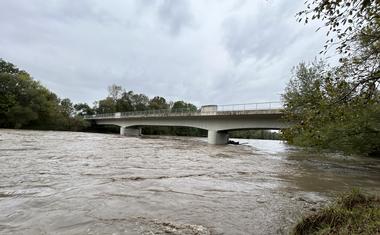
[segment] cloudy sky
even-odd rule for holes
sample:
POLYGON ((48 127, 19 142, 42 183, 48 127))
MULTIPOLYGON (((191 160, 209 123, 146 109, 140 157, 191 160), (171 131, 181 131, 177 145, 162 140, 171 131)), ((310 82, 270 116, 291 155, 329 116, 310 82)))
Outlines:
POLYGON ((0 57, 31 73, 33 77, 63 98, 68 96, 73 102, 93 102, 107 96, 107 87, 112 84, 118 84, 127 89, 150 96, 160 95, 171 100, 183 100, 198 104, 224 104, 279 100, 284 88, 290 77, 291 68, 300 62, 313 60, 321 49, 325 38, 323 33, 315 32, 317 24, 305 25, 296 21, 295 14, 304 7, 303 1, 273 0, 114 0, 105 1, 101 0, 0 0, 0 57))

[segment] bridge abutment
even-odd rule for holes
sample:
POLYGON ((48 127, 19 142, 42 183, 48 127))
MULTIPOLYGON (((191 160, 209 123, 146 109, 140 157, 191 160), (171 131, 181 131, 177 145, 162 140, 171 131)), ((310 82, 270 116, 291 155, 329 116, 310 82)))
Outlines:
POLYGON ((223 145, 228 143, 228 141, 229 137, 227 132, 221 132, 210 130, 208 132, 208 143, 210 144, 219 145, 223 145))
POLYGON ((141 136, 141 128, 131 127, 120 127, 120 135, 127 136, 129 136, 134 137, 141 136))

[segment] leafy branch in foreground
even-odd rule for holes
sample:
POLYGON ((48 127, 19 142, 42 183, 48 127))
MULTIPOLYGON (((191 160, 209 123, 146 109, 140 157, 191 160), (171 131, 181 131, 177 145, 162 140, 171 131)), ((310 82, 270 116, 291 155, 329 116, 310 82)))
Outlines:
POLYGON ((358 92, 365 95, 367 99, 371 99, 378 89, 380 78, 380 0, 308 0, 306 3, 306 9, 297 14, 298 20, 307 23, 311 20, 322 20, 327 28, 327 35, 328 39, 325 43, 324 50, 320 53, 326 53, 330 48, 335 47, 340 57, 342 75, 346 80, 352 82, 352 89, 346 93, 341 95, 340 100, 345 100, 352 93, 358 92))

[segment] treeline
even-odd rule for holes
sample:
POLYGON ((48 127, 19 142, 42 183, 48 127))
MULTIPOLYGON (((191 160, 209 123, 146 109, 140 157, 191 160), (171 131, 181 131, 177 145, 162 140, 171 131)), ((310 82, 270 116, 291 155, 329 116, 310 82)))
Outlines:
POLYGON ((316 61, 312 63, 301 63, 294 69, 293 76, 285 91, 283 98, 287 120, 296 125, 283 131, 283 136, 289 143, 304 146, 309 146, 343 151, 347 153, 353 153, 376 156, 380 156, 380 94, 379 90, 380 74, 380 1, 355 1, 355 5, 351 0, 335 1, 329 0, 308 2, 307 9, 299 13, 300 19, 306 23, 313 19, 321 19, 325 21, 329 34, 333 35, 326 43, 324 53, 331 47, 336 47, 340 62, 339 66, 331 67, 324 61, 316 61))
POLYGON ((275 132, 267 130, 239 130, 237 131, 233 131, 229 132, 229 137, 233 138, 252 139, 258 139, 277 140, 281 140, 281 135, 279 132, 275 132))
MULTIPOLYGON (((75 110, 80 116, 101 113, 130 112, 137 111, 160 110, 167 110, 169 109, 173 111, 179 110, 196 111, 197 107, 193 104, 182 101, 167 101, 164 97, 156 96, 150 99, 149 97, 144 94, 139 94, 132 91, 127 91, 119 85, 113 85, 108 88, 108 96, 104 99, 97 101, 92 108, 85 103, 81 103, 73 106, 75 110)), ((151 135, 166 135, 189 136, 207 136, 207 131, 195 128, 187 127, 158 127, 148 126, 142 128, 142 134, 151 135)), ((91 129, 93 130, 105 132, 119 132, 118 128, 103 126, 92 126, 91 129)))
POLYGON ((53 93, 36 81, 26 72, 17 68, 17 67, 10 63, 0 59, 0 128, 19 128, 38 129, 61 130, 70 130, 77 131, 88 127, 88 123, 78 116, 73 115, 73 105, 69 99, 60 99, 53 93))

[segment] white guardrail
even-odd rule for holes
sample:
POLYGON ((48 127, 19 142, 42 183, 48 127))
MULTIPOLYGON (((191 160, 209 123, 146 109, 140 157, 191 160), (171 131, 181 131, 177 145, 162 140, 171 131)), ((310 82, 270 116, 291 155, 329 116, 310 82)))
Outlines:
POLYGON ((235 104, 222 105, 218 105, 217 107, 217 111, 237 111, 262 110, 281 109, 283 108, 283 106, 282 102, 259 102, 255 103, 235 104))
POLYGON ((169 109, 155 110, 135 111, 127 112, 109 113, 89 115, 85 115, 84 118, 87 119, 115 118, 127 117, 140 116, 154 116, 162 114, 163 115, 168 115, 172 114, 174 115, 179 114, 177 115, 186 114, 190 115, 193 114, 202 114, 222 112, 244 111, 267 110, 271 110, 282 109, 283 107, 282 102, 258 102, 256 103, 235 104, 221 105, 206 105, 196 110, 192 109, 169 109))

